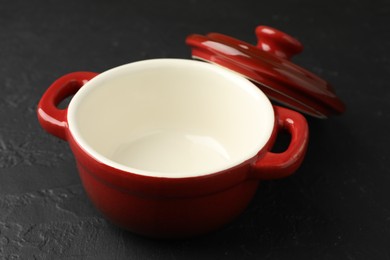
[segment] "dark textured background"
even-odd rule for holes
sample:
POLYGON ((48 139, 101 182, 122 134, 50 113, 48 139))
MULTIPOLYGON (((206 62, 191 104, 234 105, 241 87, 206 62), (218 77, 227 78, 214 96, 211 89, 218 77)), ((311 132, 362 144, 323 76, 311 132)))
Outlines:
POLYGON ((259 1, 199 1, 195 0, 161 1, 44 1, 0 0, 0 259, 220 259, 224 258, 255 259, 390 259, 390 174, 389 170, 390 102, 390 53, 390 1, 259 1), (72 155, 66 143, 47 134, 39 127, 35 114, 37 102, 45 90, 56 78, 71 71, 86 70, 100 72, 118 65, 147 58, 170 57, 190 58, 190 52, 183 41, 189 33, 221 32, 255 43, 254 27, 261 24, 273 26, 289 33, 305 43, 305 51, 294 59, 297 63, 329 80, 349 108, 345 115, 327 120, 309 119, 311 134, 309 150, 303 165, 294 176, 283 180, 264 182, 248 209, 235 221, 221 230, 199 238, 181 241, 158 241, 137 236, 112 226, 92 207, 81 186, 72 155))

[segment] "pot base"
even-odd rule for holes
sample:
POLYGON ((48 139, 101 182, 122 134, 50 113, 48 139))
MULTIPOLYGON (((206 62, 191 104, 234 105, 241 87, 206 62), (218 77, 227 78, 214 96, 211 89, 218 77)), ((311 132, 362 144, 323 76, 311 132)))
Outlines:
POLYGON ((83 167, 78 165, 80 176, 87 193, 97 209, 101 211, 105 217, 118 226, 132 232, 146 237, 170 239, 186 238, 201 235, 218 229, 230 222, 245 210, 255 193, 259 183, 258 180, 250 179, 225 190, 203 196, 176 198, 152 197, 146 197, 139 194, 134 194, 108 185, 97 178, 83 167))

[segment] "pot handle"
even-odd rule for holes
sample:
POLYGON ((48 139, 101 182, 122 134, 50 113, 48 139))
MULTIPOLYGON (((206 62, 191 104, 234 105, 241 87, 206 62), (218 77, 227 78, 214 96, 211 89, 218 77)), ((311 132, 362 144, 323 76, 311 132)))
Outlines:
POLYGON ((290 133, 291 137, 291 140, 287 150, 281 153, 274 153, 266 150, 265 156, 259 158, 253 165, 253 169, 252 174, 254 178, 267 180, 284 178, 295 172, 301 164, 305 155, 307 149, 309 132, 306 119, 300 114, 289 109, 284 108, 274 105, 276 125, 277 128, 275 133, 277 134, 279 130, 283 129, 290 133))
POLYGON ((91 79, 97 75, 97 73, 91 72, 74 72, 65 75, 56 80, 46 91, 43 95, 38 104, 37 111, 38 119, 41 125, 45 130, 51 134, 64 140, 66 140, 67 118, 67 108, 63 109, 60 109, 56 106, 62 101, 68 97, 74 94, 86 83, 91 79))

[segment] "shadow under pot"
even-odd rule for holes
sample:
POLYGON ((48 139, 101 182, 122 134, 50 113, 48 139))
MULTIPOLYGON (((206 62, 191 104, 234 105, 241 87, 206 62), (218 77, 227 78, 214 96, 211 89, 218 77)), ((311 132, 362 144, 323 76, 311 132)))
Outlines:
POLYGON ((111 221, 117 225, 136 233, 152 237, 167 238, 187 237, 205 233, 216 229, 231 221, 245 209, 253 196, 261 180, 280 178, 290 175, 299 167, 304 157, 308 140, 308 127, 305 119, 301 114, 285 108, 273 106, 261 90, 248 80, 226 69, 199 61, 175 59, 153 59, 127 64, 99 74, 88 72, 78 72, 65 75, 53 83, 44 94, 38 106, 38 117, 43 128, 53 135, 68 141, 73 152, 84 188, 95 206, 111 221), (291 133, 290 143, 286 151, 277 154, 270 151, 280 128, 291 133), (67 108, 62 110, 55 106, 71 94, 75 94, 67 108))

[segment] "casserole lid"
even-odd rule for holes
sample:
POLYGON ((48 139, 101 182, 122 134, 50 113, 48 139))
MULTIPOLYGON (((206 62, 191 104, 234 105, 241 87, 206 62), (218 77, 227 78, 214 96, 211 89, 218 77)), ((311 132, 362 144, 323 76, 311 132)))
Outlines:
POLYGON ((331 85, 321 78, 314 74, 295 64, 291 61, 291 57, 299 53, 303 50, 303 46, 299 41, 288 35, 276 29, 266 26, 258 26, 255 31, 258 39, 257 47, 248 43, 223 34, 215 33, 210 33, 206 35, 193 34, 187 37, 186 42, 192 49, 192 57, 225 67, 238 73, 247 78, 257 85, 270 99, 294 109, 312 116, 320 118, 326 118, 331 115, 342 114, 346 107, 336 95, 331 85))

